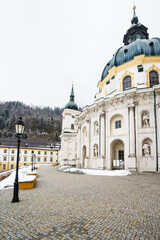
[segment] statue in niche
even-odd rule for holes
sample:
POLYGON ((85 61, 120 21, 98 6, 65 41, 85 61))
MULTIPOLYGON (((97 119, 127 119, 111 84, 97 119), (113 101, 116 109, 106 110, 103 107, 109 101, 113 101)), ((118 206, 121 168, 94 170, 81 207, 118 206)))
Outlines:
POLYGON ((143 156, 150 156, 150 147, 149 143, 145 142, 144 143, 142 148, 143 150, 143 156))
POLYGON ((94 157, 98 157, 98 145, 96 143, 93 148, 94 153, 94 157))
POLYGON ((142 127, 149 127, 149 114, 147 113, 143 113, 142 120, 142 127))
POLYGON ((94 135, 98 135, 99 131, 98 127, 98 123, 95 123, 94 126, 94 135))
POLYGON ((99 132, 98 125, 99 124, 96 124, 96 134, 97 136, 99 132))

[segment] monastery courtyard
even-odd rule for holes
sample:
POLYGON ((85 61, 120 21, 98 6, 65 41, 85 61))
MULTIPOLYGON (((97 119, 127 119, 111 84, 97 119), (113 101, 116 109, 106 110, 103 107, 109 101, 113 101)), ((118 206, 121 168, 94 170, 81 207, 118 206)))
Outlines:
POLYGON ((92 176, 77 174, 72 174, 59 172, 51 166, 41 166, 38 170, 38 177, 35 189, 25 190, 20 190, 19 196, 21 201, 18 203, 11 203, 13 195, 13 189, 8 189, 0 192, 0 239, 41 239, 45 240, 50 239, 79 239, 84 240, 95 239, 107 239, 111 240, 118 239, 135 239, 139 240, 146 239, 160 239, 160 174, 140 174, 122 177, 92 176))

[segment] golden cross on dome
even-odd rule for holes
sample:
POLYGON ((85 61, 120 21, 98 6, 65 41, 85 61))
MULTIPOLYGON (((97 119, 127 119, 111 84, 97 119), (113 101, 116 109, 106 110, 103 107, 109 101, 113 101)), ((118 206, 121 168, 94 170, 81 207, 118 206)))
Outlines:
POLYGON ((135 12, 136 7, 135 2, 135 0, 133 2, 133 9, 135 12))

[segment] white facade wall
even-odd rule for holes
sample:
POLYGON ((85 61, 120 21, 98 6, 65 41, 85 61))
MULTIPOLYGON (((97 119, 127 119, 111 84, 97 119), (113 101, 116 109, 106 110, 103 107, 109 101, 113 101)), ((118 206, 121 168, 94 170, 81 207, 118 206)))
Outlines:
MULTIPOLYGON (((142 88, 147 87, 147 78, 146 71, 151 67, 154 65, 160 69, 160 63, 158 62, 156 63, 149 63, 143 64, 143 72, 138 72, 137 65, 130 67, 116 74, 114 79, 110 79, 110 84, 104 85, 104 87, 101 92, 96 94, 96 100, 97 100, 103 97, 106 97, 106 92, 107 94, 107 96, 112 97, 117 94, 121 93, 121 82, 120 80, 125 73, 126 71, 131 73, 134 74, 133 77, 133 81, 134 87, 138 88, 142 88)), ((128 75, 130 75, 129 73, 128 75)))
MULTIPOLYGON (((115 78, 110 80, 110 84, 104 86, 101 92, 97 94, 93 105, 85 107, 81 113, 76 118, 75 122, 77 126, 76 130, 74 133, 70 130, 71 134, 67 136, 66 140, 63 132, 62 135, 62 142, 66 142, 71 140, 76 142, 72 149, 73 153, 72 159, 76 166, 79 167, 101 169, 113 169, 116 162, 124 152, 124 162, 121 161, 121 168, 133 171, 156 171, 157 160, 156 155, 155 121, 154 100, 153 91, 156 91, 157 130, 158 146, 159 167, 160 169, 160 85, 156 85, 151 88, 147 88, 147 72, 149 68, 154 66, 158 69, 160 69, 160 63, 149 63, 147 64, 143 64, 143 72, 138 72, 137 66, 130 67, 116 74, 115 78), (123 77, 126 72, 133 77, 133 88, 123 91, 121 90, 123 77), (144 115, 147 115, 149 123, 149 126, 144 126, 144 115), (116 129, 115 125, 115 121, 121 121, 121 127, 116 129)), ((67 143, 65 143, 64 148, 62 152, 66 154, 66 160, 68 160, 67 154, 69 150, 67 143)), ((70 125, 72 120, 66 119, 70 125)), ((68 111, 64 110, 64 115, 68 111)))
POLYGON ((65 109, 63 112, 62 116, 63 122, 62 120, 62 125, 61 144, 61 165, 65 165, 68 164, 74 166, 76 165, 77 155, 77 129, 78 127, 76 123, 76 120, 77 116, 81 113, 77 110, 69 109, 65 109))

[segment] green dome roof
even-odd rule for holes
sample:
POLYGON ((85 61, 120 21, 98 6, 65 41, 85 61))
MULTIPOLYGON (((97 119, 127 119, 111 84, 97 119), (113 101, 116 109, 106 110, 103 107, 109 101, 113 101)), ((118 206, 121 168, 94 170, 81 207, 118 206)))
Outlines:
POLYGON ((65 108, 70 109, 78 110, 77 104, 75 102, 71 101, 65 105, 65 108))
POLYGON ((71 109, 78 110, 78 106, 77 105, 74 101, 74 93, 73 84, 72 87, 72 91, 71 89, 70 99, 69 104, 68 102, 65 106, 65 109, 71 109))
POLYGON ((160 56, 160 38, 156 38, 148 39, 148 34, 147 30, 148 30, 145 26, 139 23, 138 22, 138 18, 135 14, 135 10, 134 13, 133 17, 131 21, 132 24, 130 28, 129 28, 124 36, 123 43, 124 41, 124 46, 119 48, 113 56, 113 57, 107 64, 104 69, 101 78, 101 82, 107 76, 109 72, 108 71, 114 66, 119 66, 134 59, 134 56, 145 54, 145 56, 160 56))

